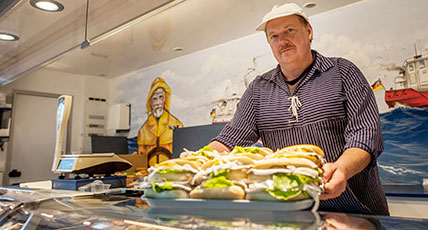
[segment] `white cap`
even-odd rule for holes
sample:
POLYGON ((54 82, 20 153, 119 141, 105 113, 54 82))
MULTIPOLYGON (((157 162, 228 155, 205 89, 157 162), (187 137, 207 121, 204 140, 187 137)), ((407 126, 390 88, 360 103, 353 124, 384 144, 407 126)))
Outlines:
POLYGON ((262 22, 256 29, 256 31, 265 31, 266 25, 268 21, 278 18, 291 15, 298 15, 303 17, 308 22, 310 22, 308 18, 300 7, 294 3, 287 3, 281 6, 275 5, 270 12, 265 15, 262 22))

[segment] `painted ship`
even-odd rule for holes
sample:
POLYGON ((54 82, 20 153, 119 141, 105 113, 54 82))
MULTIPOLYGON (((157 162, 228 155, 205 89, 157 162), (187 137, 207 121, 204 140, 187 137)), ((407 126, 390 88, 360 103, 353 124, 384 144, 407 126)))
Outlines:
POLYGON ((215 102, 215 108, 213 108, 211 112, 212 122, 213 124, 220 123, 227 123, 231 121, 236 110, 240 97, 236 95, 236 93, 233 94, 233 95, 224 99, 219 100, 215 102))
POLYGON ((403 67, 399 74, 395 79, 395 89, 385 90, 385 101, 390 108, 395 106, 399 104, 410 107, 423 108, 428 108, 428 69, 427 64, 428 58, 428 54, 423 55, 416 55, 413 57, 408 59, 404 61, 403 67))

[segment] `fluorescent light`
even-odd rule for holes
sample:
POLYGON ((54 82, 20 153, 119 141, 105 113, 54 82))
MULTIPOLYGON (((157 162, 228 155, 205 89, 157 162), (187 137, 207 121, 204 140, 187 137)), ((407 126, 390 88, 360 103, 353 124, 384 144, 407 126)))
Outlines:
POLYGON ((175 47, 171 50, 178 52, 180 52, 184 50, 182 47, 175 47))
POLYGON ((318 5, 314 2, 308 2, 304 4, 303 7, 306 8, 314 8, 318 5))
POLYGON ((1 32, 0 33, 0 40, 5 41, 14 41, 19 40, 19 37, 15 35, 7 33, 1 32))
POLYGON ((30 0, 30 4, 34 7, 38 9, 51 12, 55 12, 60 11, 64 9, 64 6, 60 3, 56 1, 52 0, 30 0))

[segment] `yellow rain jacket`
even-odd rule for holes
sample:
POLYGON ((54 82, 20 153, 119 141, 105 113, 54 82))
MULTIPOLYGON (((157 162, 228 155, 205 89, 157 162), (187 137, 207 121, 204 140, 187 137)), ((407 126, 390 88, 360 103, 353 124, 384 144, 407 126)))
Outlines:
POLYGON ((137 139, 138 149, 138 154, 145 154, 148 158, 148 166, 152 166, 155 163, 163 161, 170 158, 172 153, 172 132, 174 127, 183 127, 183 124, 169 112, 171 96, 171 92, 170 89, 166 83, 162 78, 156 78, 153 82, 147 99, 146 106, 148 114, 148 118, 139 130, 137 139), (164 110, 162 115, 158 120, 152 115, 151 100, 152 95, 157 88, 163 88, 165 92, 165 97, 164 110))

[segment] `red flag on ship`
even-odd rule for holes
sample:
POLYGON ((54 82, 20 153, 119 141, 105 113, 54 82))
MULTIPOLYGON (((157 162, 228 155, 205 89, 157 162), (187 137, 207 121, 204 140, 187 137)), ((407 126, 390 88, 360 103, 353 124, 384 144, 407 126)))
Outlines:
POLYGON ((380 89, 385 89, 383 85, 382 84, 381 80, 379 79, 376 81, 371 85, 374 92, 380 89))

